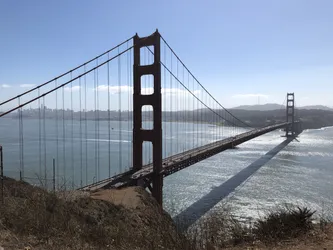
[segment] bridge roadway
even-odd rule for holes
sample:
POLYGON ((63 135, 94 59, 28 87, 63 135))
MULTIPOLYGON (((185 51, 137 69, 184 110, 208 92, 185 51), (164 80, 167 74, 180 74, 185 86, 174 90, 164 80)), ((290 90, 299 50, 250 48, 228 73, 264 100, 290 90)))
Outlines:
MULTIPOLYGON (((229 137, 200 147, 183 152, 163 159, 162 164, 162 173, 164 177, 169 175, 194 164, 210 157, 223 151, 234 147, 242 143, 264 134, 281 128, 285 128, 289 123, 286 122, 272 125, 261 128, 254 129, 240 134, 233 137, 229 137)), ((126 172, 81 188, 79 190, 92 191, 100 189, 113 188, 117 188, 133 184, 136 180, 148 178, 153 175, 153 164, 149 164, 144 166, 141 170, 135 171, 133 169, 126 172)))

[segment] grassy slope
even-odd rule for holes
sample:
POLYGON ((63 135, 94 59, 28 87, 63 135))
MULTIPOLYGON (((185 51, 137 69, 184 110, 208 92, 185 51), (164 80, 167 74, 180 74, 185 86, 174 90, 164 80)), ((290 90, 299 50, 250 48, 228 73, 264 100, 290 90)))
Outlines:
POLYGON ((166 245, 176 247, 183 242, 177 232, 170 216, 160 210, 158 204, 143 190, 139 188, 131 188, 130 192, 135 193, 138 199, 143 200, 135 207, 126 207, 120 203, 116 204, 105 200, 93 199, 85 195, 62 192, 61 197, 25 183, 5 178, 5 196, 4 205, 0 207, 0 245, 8 249, 22 249, 28 245, 34 249, 129 249, 156 249, 160 245, 166 245))
POLYGON ((324 249, 333 249, 333 228, 331 224, 323 228, 314 227, 311 223, 312 212, 306 209, 297 209, 273 211, 264 218, 253 223, 253 227, 250 229, 236 221, 228 214, 222 212, 214 214, 201 221, 197 228, 189 233, 186 237, 178 233, 170 216, 162 210, 153 198, 143 189, 136 187, 132 187, 120 190, 105 190, 90 194, 76 191, 72 192, 50 193, 26 183, 5 178, 5 195, 4 204, 0 206, 0 245, 6 249, 23 249, 27 247, 33 249, 146 249, 205 250, 216 249, 324 249))

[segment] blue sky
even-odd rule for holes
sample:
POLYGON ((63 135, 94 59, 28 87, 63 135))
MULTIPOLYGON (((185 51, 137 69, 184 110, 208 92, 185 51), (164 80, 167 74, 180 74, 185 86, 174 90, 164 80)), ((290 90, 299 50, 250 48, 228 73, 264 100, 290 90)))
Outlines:
POLYGON ((27 86, 40 84, 101 53, 136 33, 142 36, 149 35, 157 28, 204 86, 227 108, 243 104, 256 104, 260 95, 260 103, 283 102, 287 92, 295 92, 298 105, 320 104, 333 106, 332 96, 333 92, 333 17, 332 13, 333 1, 327 0, 274 0, 186 1, 173 0, 165 1, 89 1, 85 0, 77 1, 58 0, 56 1, 34 0, 27 1, 3 0, 0 4, 0 101, 27 89, 27 86))

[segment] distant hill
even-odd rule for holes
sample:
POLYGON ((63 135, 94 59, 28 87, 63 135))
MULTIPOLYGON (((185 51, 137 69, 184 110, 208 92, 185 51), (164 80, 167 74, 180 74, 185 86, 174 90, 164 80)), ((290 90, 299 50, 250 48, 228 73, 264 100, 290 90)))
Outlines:
MULTIPOLYGON (((285 107, 286 106, 272 103, 267 103, 269 104, 257 105, 243 105, 232 108, 232 110, 236 109, 239 110, 258 111, 265 111, 276 110, 285 109, 285 107)), ((333 108, 328 107, 323 105, 310 105, 308 106, 298 107, 298 109, 316 110, 320 110, 333 111, 333 108)))
POLYGON ((264 111, 275 110, 284 109, 285 107, 285 106, 277 104, 271 103, 267 103, 269 104, 257 105, 243 105, 232 108, 233 109, 247 110, 260 111, 264 111))
POLYGON ((315 109, 322 110, 333 111, 333 108, 327 107, 328 106, 318 105, 308 105, 310 106, 304 106, 299 108, 302 109, 315 109))

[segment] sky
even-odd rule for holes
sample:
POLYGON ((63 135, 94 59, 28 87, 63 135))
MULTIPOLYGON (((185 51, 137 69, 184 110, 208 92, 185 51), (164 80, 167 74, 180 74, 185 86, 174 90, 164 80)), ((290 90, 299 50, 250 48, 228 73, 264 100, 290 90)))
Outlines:
MULTIPOLYGON (((151 34, 158 28, 159 31, 206 89, 226 108, 242 105, 273 103, 283 104, 287 92, 294 92, 297 106, 322 104, 333 107, 333 31, 333 1, 329 0, 234 0, 230 1, 218 0, 193 1, 185 0, 151 1, 113 1, 105 0, 93 1, 83 0, 77 1, 59 0, 55 1, 35 0, 0 0, 0 102, 49 80, 62 73, 96 56, 137 33, 142 37, 151 34)), ((127 83, 123 78, 122 88, 126 89, 127 83)), ((100 101, 100 105, 105 105, 105 96, 100 101)), ((89 89, 94 91, 91 81, 89 89)), ((93 101, 89 97, 91 107, 93 101)))

